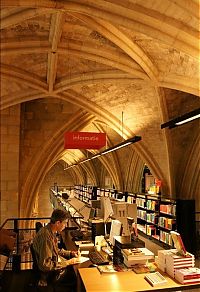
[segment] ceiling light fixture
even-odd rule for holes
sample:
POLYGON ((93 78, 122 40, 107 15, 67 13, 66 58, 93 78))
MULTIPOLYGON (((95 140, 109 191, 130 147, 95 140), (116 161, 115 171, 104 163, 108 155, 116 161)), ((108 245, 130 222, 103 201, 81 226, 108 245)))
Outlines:
POLYGON ((196 119, 200 118, 200 108, 197 109, 192 111, 176 118, 167 122, 163 124, 161 124, 161 129, 168 127, 170 129, 184 124, 196 119))
POLYGON ((86 162, 91 160, 96 159, 96 158, 109 153, 115 151, 119 149, 127 146, 134 143, 139 141, 141 140, 141 136, 135 136, 122 142, 110 148, 106 149, 103 151, 89 158, 87 158, 77 163, 70 165, 63 169, 66 170, 70 168, 86 162))

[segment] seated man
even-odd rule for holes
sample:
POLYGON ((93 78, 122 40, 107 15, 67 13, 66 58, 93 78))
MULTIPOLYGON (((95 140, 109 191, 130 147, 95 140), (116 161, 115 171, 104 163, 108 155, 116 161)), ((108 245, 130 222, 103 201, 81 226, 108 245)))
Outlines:
MULTIPOLYGON (((47 285, 47 282, 53 278, 57 284, 61 283, 68 284, 67 279, 69 275, 68 274, 73 272, 73 269, 71 270, 64 269, 65 272, 61 274, 60 272, 62 268, 66 268, 67 266, 72 265, 78 263, 77 252, 71 251, 67 251, 63 249, 58 249, 56 233, 60 233, 65 227, 65 222, 67 218, 67 213, 60 209, 55 209, 51 216, 50 223, 40 229, 33 240, 33 248, 38 267, 41 272, 42 277, 40 281, 39 280, 39 285, 43 286, 47 285), (59 277, 58 279, 58 275, 62 275, 59 277)), ((70 281, 75 280, 75 275, 70 274, 70 281)))

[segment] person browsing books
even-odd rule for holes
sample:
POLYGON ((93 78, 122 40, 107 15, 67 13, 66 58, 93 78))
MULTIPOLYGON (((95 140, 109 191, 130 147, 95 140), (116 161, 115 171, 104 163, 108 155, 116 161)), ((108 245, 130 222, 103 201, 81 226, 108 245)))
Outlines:
POLYGON ((75 264, 79 262, 78 257, 78 252, 58 248, 58 242, 56 234, 61 232, 65 228, 66 224, 66 220, 68 216, 64 210, 59 209, 55 209, 52 213, 49 223, 45 226, 40 229, 33 240, 33 245, 32 245, 37 263, 38 268, 41 272, 42 277, 41 281, 41 285, 47 285, 48 279, 52 277, 53 271, 58 276, 56 277, 59 282, 65 281, 68 277, 67 276, 67 272, 69 273, 67 269, 65 269, 67 266, 75 264), (58 277, 60 269, 63 269, 62 276, 58 277))

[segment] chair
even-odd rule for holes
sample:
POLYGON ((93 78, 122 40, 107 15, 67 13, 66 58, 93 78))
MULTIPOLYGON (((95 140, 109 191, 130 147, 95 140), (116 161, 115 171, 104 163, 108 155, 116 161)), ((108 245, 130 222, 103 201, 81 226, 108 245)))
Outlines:
POLYGON ((31 286, 36 288, 35 292, 37 291, 38 292, 42 291, 47 292, 54 292, 54 288, 52 284, 48 283, 47 279, 48 277, 48 273, 41 271, 38 267, 37 261, 34 248, 32 243, 30 246, 30 249, 33 261, 33 267, 32 265, 33 271, 33 281, 31 284, 31 286), (41 281, 45 282, 46 286, 41 286, 40 287, 39 282, 41 282, 41 281))
MULTIPOLYGON (((30 244, 30 249, 33 261, 33 281, 31 284, 32 287, 36 287, 36 289, 32 291, 35 292, 72 292, 76 291, 74 288, 74 283, 68 283, 66 286, 66 283, 60 283, 58 279, 58 277, 63 270, 50 272, 45 272, 41 271, 38 267, 37 261, 34 248, 33 249, 33 244, 30 244), (45 281, 46 281, 47 286, 40 286, 38 282, 45 281)), ((72 266, 68 268, 74 269, 72 267, 72 266)))

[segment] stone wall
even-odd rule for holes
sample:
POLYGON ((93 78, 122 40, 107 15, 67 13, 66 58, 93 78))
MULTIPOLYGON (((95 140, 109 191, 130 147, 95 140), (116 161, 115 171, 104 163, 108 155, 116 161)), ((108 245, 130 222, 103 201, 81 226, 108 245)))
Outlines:
POLYGON ((19 148, 20 126, 20 104, 1 111, 1 173, 1 182, 0 205, 0 225, 8 218, 14 217, 18 217, 19 211, 19 194, 18 190, 19 186, 19 148))
POLYGON ((74 186, 73 181, 69 174, 69 172, 63 170, 63 166, 62 164, 58 162, 57 164, 53 166, 47 174, 43 182, 39 191, 38 198, 38 216, 41 217, 47 217, 51 215, 52 211, 52 207, 50 202, 49 191, 50 187, 54 185, 55 182, 59 186, 74 186))

